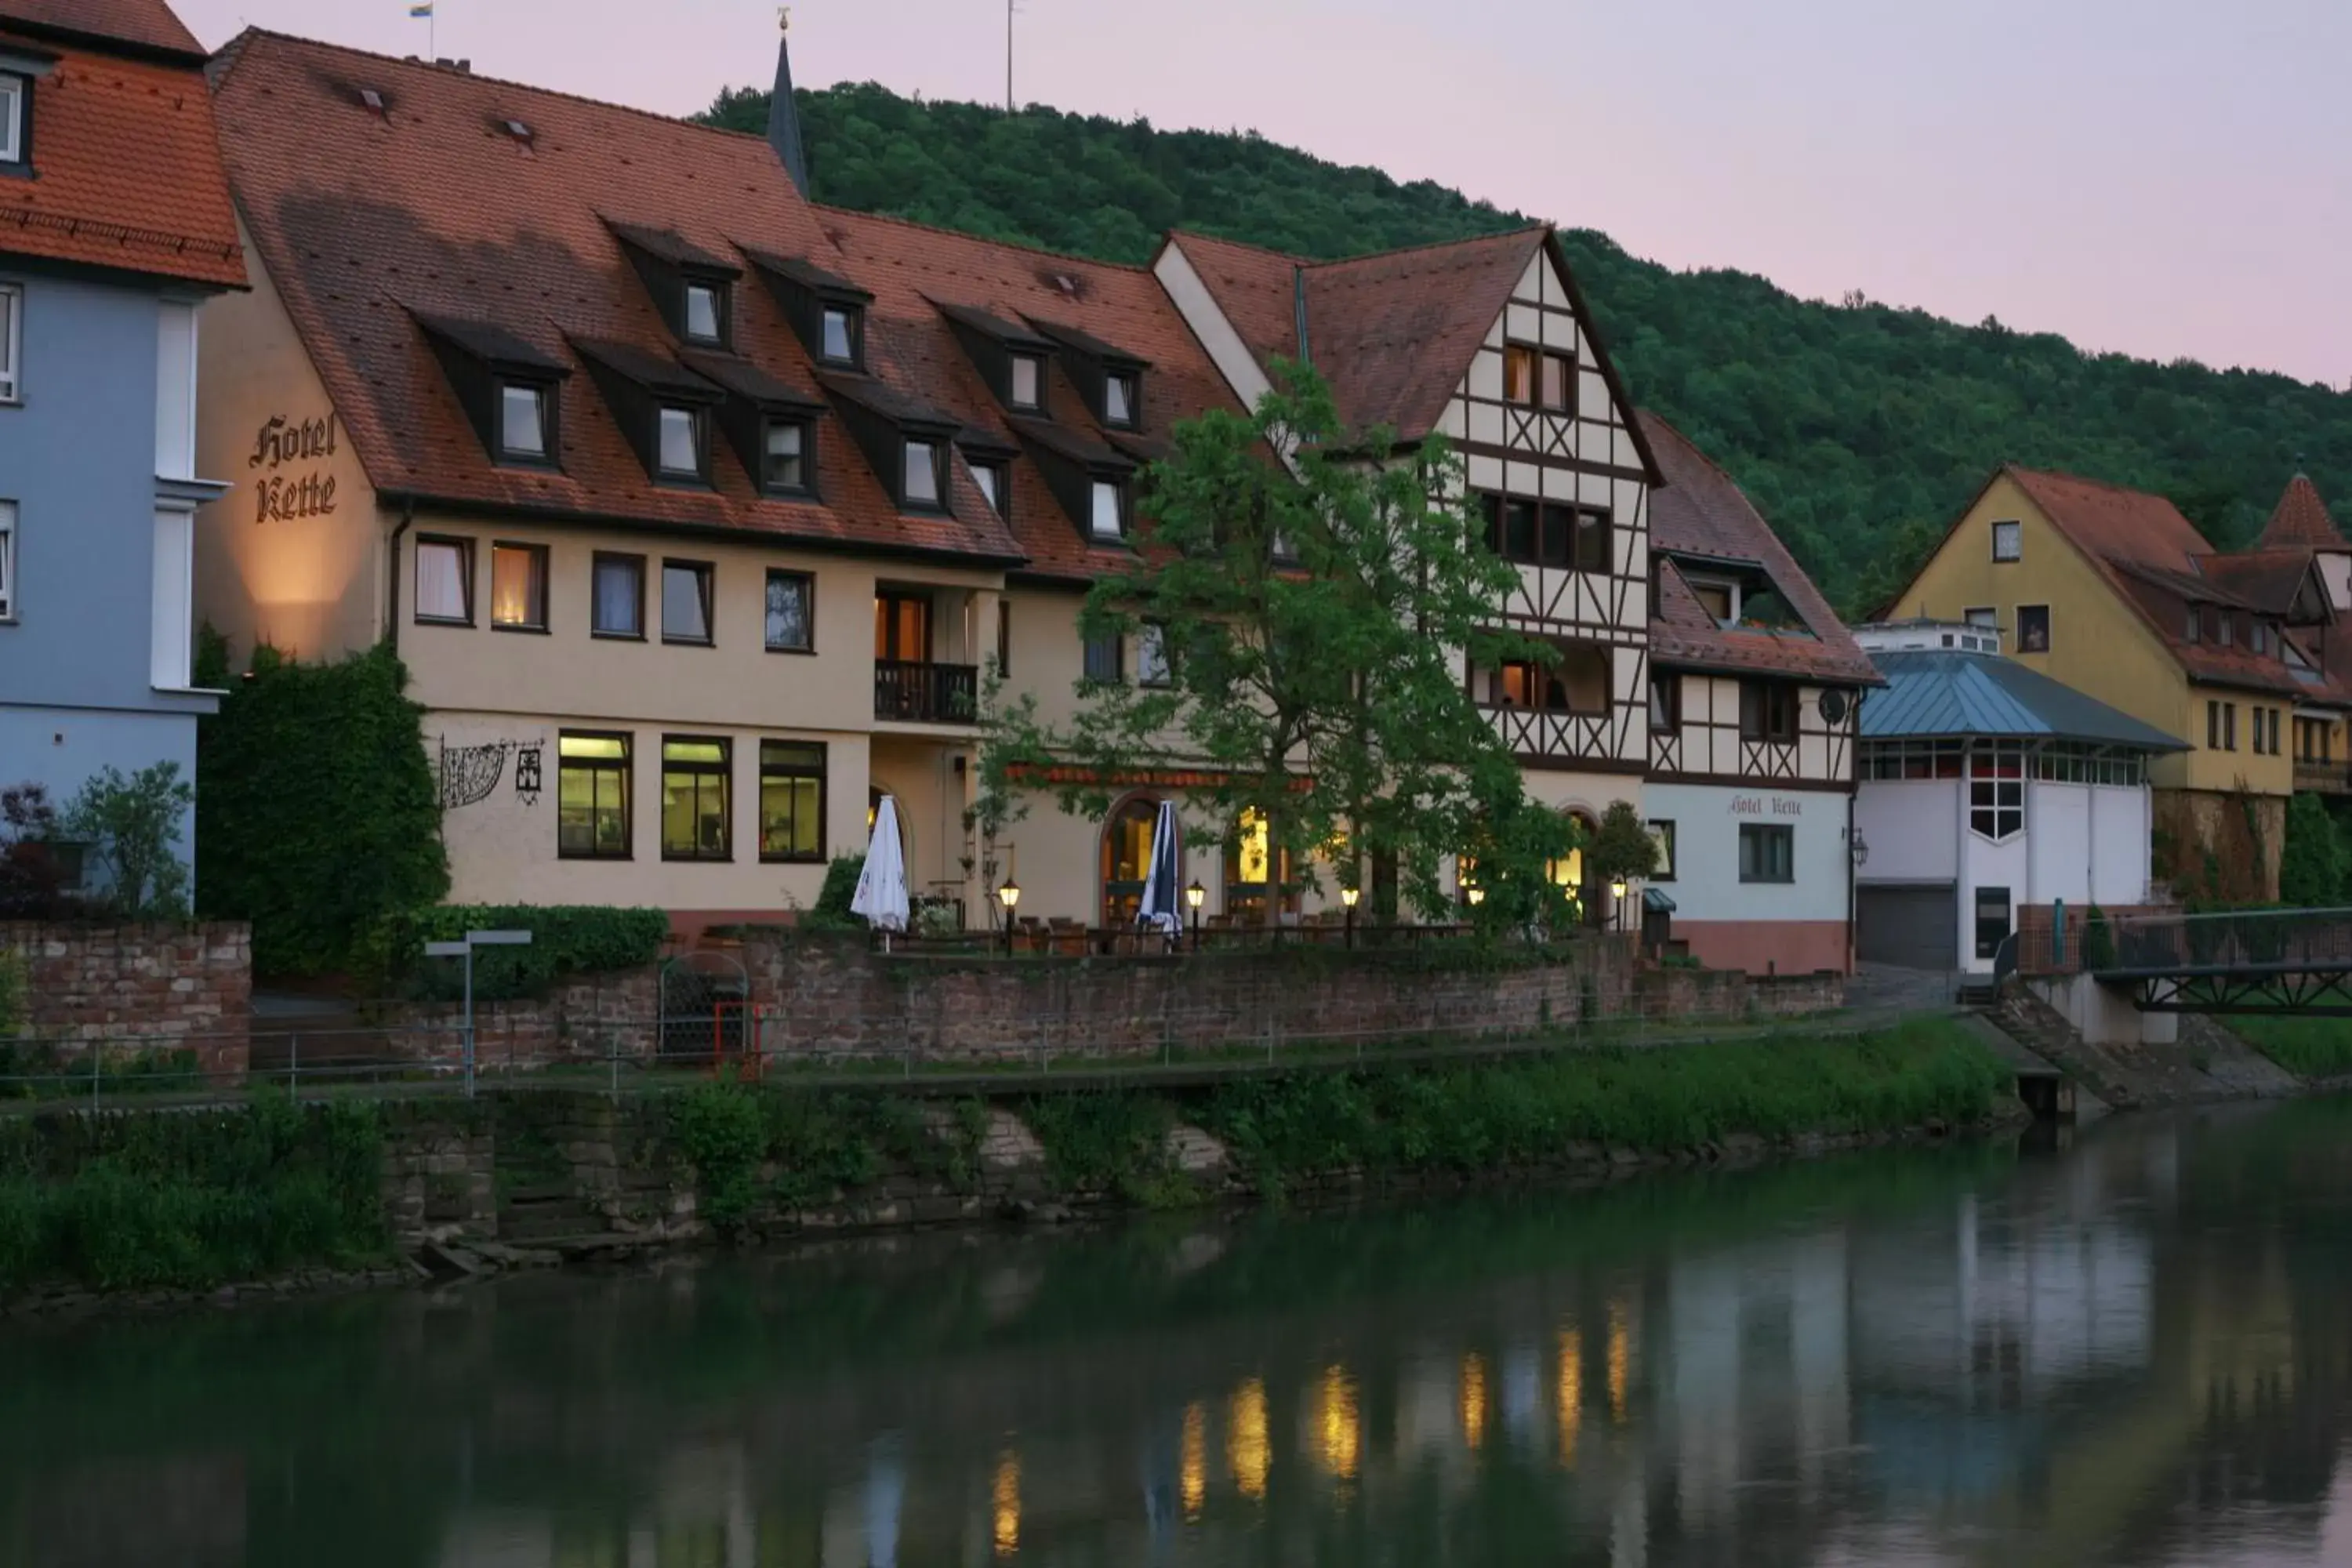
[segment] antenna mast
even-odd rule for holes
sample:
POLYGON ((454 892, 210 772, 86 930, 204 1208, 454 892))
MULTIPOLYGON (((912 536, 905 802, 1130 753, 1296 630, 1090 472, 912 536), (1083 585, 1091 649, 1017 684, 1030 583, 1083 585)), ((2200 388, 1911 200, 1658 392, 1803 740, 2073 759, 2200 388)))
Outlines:
POLYGON ((1006 110, 1009 117, 1014 110, 1013 67, 1015 0, 1006 0, 1007 34, 1006 49, 1006 110))

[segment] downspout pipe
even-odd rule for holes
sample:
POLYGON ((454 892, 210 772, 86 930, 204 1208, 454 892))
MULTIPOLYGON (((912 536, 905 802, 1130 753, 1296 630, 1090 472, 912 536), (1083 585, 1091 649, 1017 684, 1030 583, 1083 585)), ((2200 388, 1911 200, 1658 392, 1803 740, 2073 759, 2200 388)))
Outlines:
POLYGON ((396 657, 399 650, 400 598, 400 542, 414 522, 415 510, 414 497, 404 499, 402 515, 388 537, 386 620, 384 640, 396 657))

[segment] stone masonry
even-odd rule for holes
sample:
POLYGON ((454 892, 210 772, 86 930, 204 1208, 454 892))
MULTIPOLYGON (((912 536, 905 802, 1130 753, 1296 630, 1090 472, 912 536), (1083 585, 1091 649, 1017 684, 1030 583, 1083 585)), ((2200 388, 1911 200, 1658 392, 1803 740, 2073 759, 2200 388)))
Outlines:
POLYGON ((165 1046, 193 1049, 208 1073, 241 1077, 248 1058, 252 986, 249 930, 242 921, 188 924, 88 925, 66 922, 0 922, 0 947, 25 968, 28 1005, 26 1031, 37 1040, 79 1051, 97 1042, 110 1053, 120 1047, 165 1046))

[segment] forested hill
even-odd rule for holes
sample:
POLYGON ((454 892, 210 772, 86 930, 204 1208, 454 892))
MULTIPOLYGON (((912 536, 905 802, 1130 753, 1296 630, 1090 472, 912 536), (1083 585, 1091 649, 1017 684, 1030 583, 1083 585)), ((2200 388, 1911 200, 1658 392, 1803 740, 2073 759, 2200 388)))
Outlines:
MULTIPOLYGON (((2298 465, 2333 499, 2352 503, 2352 397, 2284 376, 2082 353, 2059 335, 2017 333, 1990 320, 1974 327, 1853 298, 1836 305, 1797 299, 1757 276, 1729 271, 1677 271, 1628 255, 1602 234, 1577 228, 1565 236, 1570 259, 1634 397, 1674 421, 1734 473, 1822 587, 1848 611, 1885 592, 2002 459, 2067 470, 2167 493, 2221 547, 2248 541, 2298 465)), ((1431 183, 1401 184, 1374 170, 1336 165, 1250 134, 1171 131, 1032 107, 1014 115, 972 104, 908 100, 870 83, 799 94, 815 198, 823 202, 1104 258, 1146 261, 1162 230, 1181 226, 1323 258, 1489 232, 1546 216, 1501 211, 1431 183)), ((722 93, 704 119, 739 130, 764 132, 769 95, 750 89, 722 93)))

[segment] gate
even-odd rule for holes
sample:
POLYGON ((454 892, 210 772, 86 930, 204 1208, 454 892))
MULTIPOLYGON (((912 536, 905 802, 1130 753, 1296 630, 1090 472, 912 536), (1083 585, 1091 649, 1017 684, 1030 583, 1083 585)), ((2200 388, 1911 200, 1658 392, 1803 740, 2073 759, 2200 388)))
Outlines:
POLYGON ((747 1003, 750 990, 746 970, 734 954, 713 950, 700 950, 669 960, 660 971, 657 1061, 662 1065, 713 1065, 725 1055, 740 1055, 745 1047, 747 1003))

